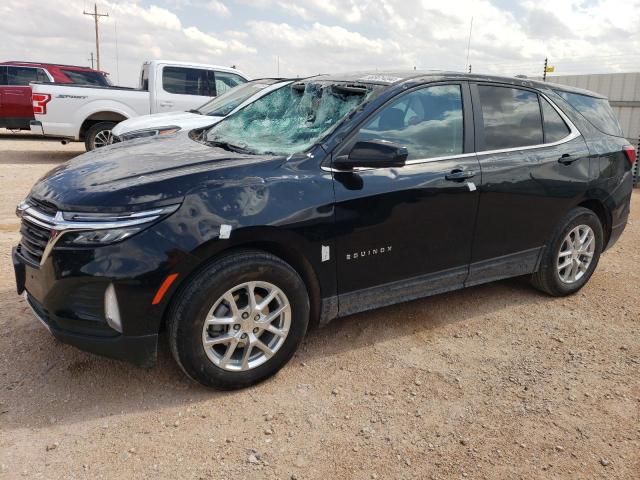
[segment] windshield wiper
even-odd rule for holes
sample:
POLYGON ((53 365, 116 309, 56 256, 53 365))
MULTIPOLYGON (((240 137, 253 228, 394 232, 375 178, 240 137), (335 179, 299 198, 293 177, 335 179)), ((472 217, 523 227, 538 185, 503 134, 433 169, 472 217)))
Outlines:
POLYGON ((240 146, 232 144, 228 142, 216 141, 208 141, 207 144, 221 148, 230 151, 237 153, 241 153, 254 154, 255 152, 240 146))
POLYGON ((195 109, 190 109, 192 110, 188 110, 187 113, 191 113, 198 114, 202 115, 202 114, 199 110, 195 109))

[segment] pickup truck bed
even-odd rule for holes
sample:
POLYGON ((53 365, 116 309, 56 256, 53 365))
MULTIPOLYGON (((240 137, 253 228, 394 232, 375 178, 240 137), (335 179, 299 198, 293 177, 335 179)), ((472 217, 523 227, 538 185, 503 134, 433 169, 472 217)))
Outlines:
POLYGON ((80 86, 55 83, 32 83, 33 93, 50 95, 50 99, 46 104, 46 114, 36 114, 36 121, 32 123, 31 130, 35 133, 78 141, 83 140, 83 134, 94 124, 98 122, 111 121, 116 123, 125 119, 150 113, 150 92, 134 88, 113 86, 109 87, 80 86))

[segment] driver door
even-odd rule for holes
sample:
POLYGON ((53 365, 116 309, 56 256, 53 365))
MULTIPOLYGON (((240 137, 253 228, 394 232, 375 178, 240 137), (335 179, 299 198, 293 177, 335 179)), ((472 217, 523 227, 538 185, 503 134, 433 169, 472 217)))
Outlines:
POLYGON ((337 270, 340 316, 384 305, 462 287, 469 269, 473 231, 478 201, 475 184, 480 182, 480 168, 473 149, 473 125, 469 90, 466 82, 422 86, 395 97, 373 114, 371 118, 335 152, 334 159, 341 155, 347 155, 356 142, 369 140, 386 141, 408 148, 408 156, 404 166, 393 168, 369 168, 350 171, 334 171, 337 236, 336 240, 337 270))

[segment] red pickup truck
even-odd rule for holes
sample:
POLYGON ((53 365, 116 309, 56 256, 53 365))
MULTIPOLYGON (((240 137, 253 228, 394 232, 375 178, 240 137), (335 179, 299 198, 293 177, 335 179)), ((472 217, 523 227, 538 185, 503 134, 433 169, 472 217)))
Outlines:
POLYGON ((29 62, 10 61, 8 62, 0 62, 0 128, 6 128, 14 130, 29 130, 30 121, 34 120, 30 82, 44 82, 104 86, 110 86, 107 74, 87 67, 29 62))

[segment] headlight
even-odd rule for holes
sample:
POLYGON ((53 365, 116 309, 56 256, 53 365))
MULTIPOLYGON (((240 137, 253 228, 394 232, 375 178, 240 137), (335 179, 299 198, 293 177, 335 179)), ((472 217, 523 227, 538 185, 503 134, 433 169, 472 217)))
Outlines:
POLYGON ((71 245, 71 244, 88 246, 93 245, 103 245, 120 241, 129 237, 142 230, 142 227, 132 227, 128 228, 122 229, 98 230, 81 232, 68 232, 58 243, 59 246, 71 245))
POLYGON ((66 247, 77 246, 98 246, 110 244, 123 240, 147 228, 157 221, 167 217, 178 209, 181 204, 175 204, 142 211, 118 214, 104 213, 66 212, 58 211, 54 214, 40 210, 37 206, 27 200, 19 204, 16 210, 17 215, 25 222, 39 227, 49 234, 40 259, 40 264, 43 265, 53 249, 58 246, 66 247))
POLYGON ((61 237, 57 243, 60 246, 78 245, 93 246, 111 244, 125 239, 139 232, 158 220, 169 215, 179 209, 179 204, 149 210, 122 214, 113 214, 69 212, 62 212, 63 221, 60 225, 61 231, 61 237))
POLYGON ((177 132, 181 130, 181 128, 176 126, 169 126, 165 127, 160 127, 145 129, 124 133, 118 136, 120 141, 126 141, 135 139, 139 138, 150 137, 161 135, 169 135, 177 132))

